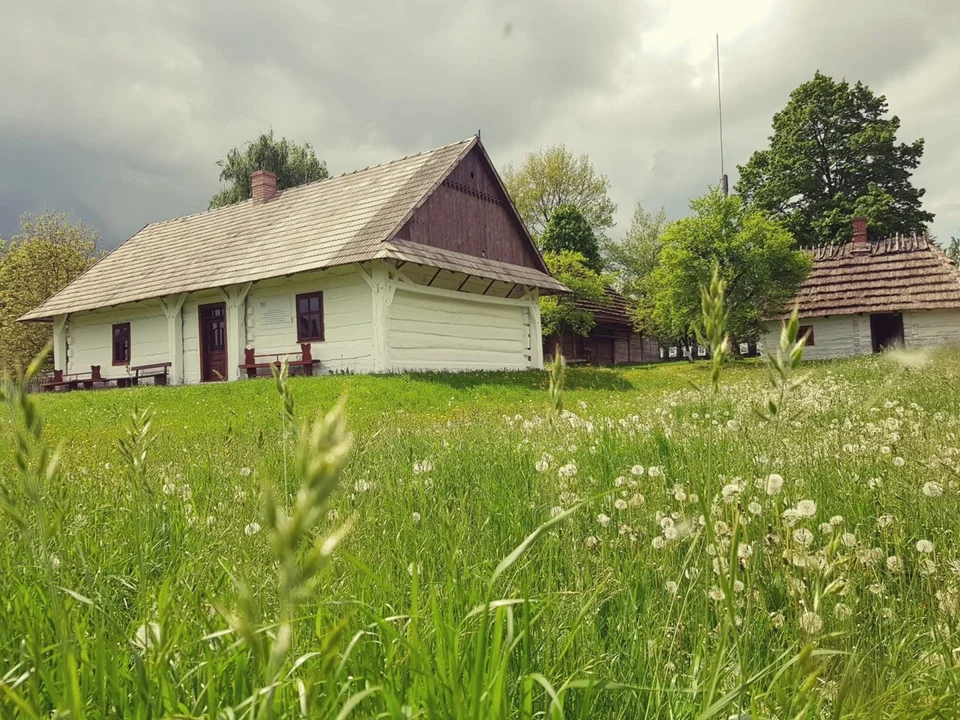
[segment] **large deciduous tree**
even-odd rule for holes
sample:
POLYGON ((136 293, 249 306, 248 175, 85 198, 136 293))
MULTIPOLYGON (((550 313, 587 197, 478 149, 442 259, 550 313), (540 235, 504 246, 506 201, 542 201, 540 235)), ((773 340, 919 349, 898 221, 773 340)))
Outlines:
POLYGON ((586 301, 602 306, 608 304, 605 290, 611 279, 591 269, 583 255, 569 250, 563 250, 559 252, 544 252, 544 260, 552 275, 570 290, 570 294, 545 296, 540 299, 542 333, 544 337, 555 335, 561 340, 569 331, 585 337, 595 326, 595 314, 579 301, 586 301))
POLYGON ((81 222, 72 222, 63 214, 49 213, 40 216, 24 215, 21 219, 21 232, 8 242, 0 241, 0 369, 14 372, 24 369, 51 339, 51 326, 46 323, 18 323, 17 318, 34 308, 64 287, 93 264, 103 254, 98 250, 99 232, 81 222))
POLYGON ((730 314, 728 330, 734 337, 744 338, 757 336, 762 318, 779 314, 810 270, 811 257, 797 248, 794 238, 779 222, 769 219, 757 209, 746 205, 739 196, 726 196, 717 188, 706 195, 690 202, 694 215, 668 224, 662 236, 663 248, 656 266, 648 278, 649 295, 640 310, 643 327, 665 340, 689 340, 701 327, 701 301, 699 289, 710 283, 714 262, 718 266, 721 279, 727 283, 726 298, 730 314))
POLYGON ((581 211, 575 205, 565 204, 557 207, 551 216, 540 239, 540 248, 547 253, 557 253, 567 250, 578 253, 584 257, 586 265, 593 270, 599 272, 602 268, 599 244, 596 235, 581 211))
POLYGON ((553 213, 559 206, 567 204, 575 206, 584 216, 596 234, 601 235, 614 225, 613 216, 617 207, 608 197, 610 183, 607 177, 596 172, 587 154, 575 156, 563 144, 528 153, 521 167, 505 166, 504 180, 517 209, 528 229, 533 235, 538 236, 543 233, 553 213))
POLYGON ((867 216, 871 233, 877 235, 922 232, 934 216, 920 207, 925 190, 912 186, 911 177, 923 154, 923 138, 909 144, 896 142, 901 120, 896 116, 887 117, 888 102, 859 81, 853 86, 817 72, 812 80, 794 89, 785 108, 774 116, 769 148, 754 153, 746 165, 740 166, 737 191, 771 217, 780 220, 802 245, 844 242, 850 238, 852 217, 867 216))
POLYGON ((666 216, 663 209, 655 214, 646 211, 639 201, 636 206, 630 229, 621 240, 605 240, 602 248, 605 261, 605 268, 616 276, 620 292, 636 304, 645 293, 646 279, 656 267, 662 247, 662 237, 666 222, 666 216))
POLYGON ((221 170, 219 179, 228 185, 210 199, 209 208, 223 207, 251 198, 251 175, 258 170, 269 170, 277 176, 277 187, 281 190, 330 177, 325 162, 318 159, 309 142, 299 145, 284 138, 276 139, 272 130, 268 133, 261 134, 257 139, 238 148, 231 149, 226 156, 217 163, 221 170))

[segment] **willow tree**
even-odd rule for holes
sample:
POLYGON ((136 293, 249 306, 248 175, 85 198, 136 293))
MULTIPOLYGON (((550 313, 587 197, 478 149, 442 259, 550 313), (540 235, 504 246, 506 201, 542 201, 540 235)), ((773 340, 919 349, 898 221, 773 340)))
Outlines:
POLYGON ((220 180, 228 185, 210 199, 209 208, 222 207, 249 199, 251 195, 252 174, 258 170, 269 170, 277 176, 277 187, 281 190, 330 177, 325 162, 318 159, 310 143, 298 144, 284 138, 276 139, 272 131, 262 134, 255 140, 240 147, 231 149, 224 158, 217 163, 220 168, 220 180))

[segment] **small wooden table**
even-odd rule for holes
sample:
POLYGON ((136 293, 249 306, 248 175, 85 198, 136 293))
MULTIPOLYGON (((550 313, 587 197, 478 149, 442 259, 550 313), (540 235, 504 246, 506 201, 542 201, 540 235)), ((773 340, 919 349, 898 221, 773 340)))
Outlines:
POLYGON ((167 385, 169 369, 173 363, 169 362, 162 362, 129 367, 135 373, 130 380, 133 385, 138 385, 140 380, 152 376, 154 385, 167 385))

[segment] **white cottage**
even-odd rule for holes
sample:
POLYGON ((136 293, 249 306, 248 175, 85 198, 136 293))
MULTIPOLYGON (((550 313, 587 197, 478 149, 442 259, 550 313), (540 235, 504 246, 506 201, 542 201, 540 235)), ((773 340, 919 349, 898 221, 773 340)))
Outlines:
POLYGON ((285 190, 278 190, 274 174, 259 170, 253 177, 253 199, 227 207, 146 226, 56 295, 20 319, 24 321, 53 321, 55 375, 63 385, 128 384, 146 376, 174 384, 238 379, 267 371, 271 363, 285 357, 306 373, 542 368, 539 295, 567 290, 549 274, 478 137, 474 138, 379 166, 285 190))
MULTIPOLYGON (((871 354, 893 346, 917 347, 960 343, 960 272, 934 243, 924 236, 895 237, 872 241, 868 239, 866 217, 853 220, 853 240, 843 245, 818 247, 812 250, 813 268, 789 306, 799 305, 801 335, 807 335, 805 358, 816 359, 871 354)), ((787 314, 765 323, 762 344, 768 347, 779 345, 780 322, 787 314)))

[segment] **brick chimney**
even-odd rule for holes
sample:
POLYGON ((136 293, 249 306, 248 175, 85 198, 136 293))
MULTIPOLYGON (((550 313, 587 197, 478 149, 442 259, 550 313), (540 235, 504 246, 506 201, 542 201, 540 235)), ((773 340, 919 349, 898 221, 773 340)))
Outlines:
POLYGON ((257 170, 251 175, 252 185, 252 197, 254 204, 263 204, 269 201, 275 197, 277 193, 277 180, 276 176, 273 172, 266 170, 257 170))
POLYGON ((853 232, 852 239, 854 249, 862 250, 868 248, 867 221, 867 217, 855 217, 852 221, 853 232))

